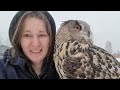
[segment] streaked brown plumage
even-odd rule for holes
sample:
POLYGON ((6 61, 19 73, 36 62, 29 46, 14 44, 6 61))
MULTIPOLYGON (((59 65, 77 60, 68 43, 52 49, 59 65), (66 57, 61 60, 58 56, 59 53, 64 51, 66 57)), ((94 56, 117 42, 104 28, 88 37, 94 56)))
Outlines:
POLYGON ((57 33, 56 38, 55 48, 54 59, 56 69, 61 79, 119 79, 120 77, 120 63, 110 54, 105 50, 99 47, 94 45, 92 41, 92 37, 90 29, 90 27, 86 22, 78 20, 69 20, 65 22, 61 25, 61 26, 57 33))

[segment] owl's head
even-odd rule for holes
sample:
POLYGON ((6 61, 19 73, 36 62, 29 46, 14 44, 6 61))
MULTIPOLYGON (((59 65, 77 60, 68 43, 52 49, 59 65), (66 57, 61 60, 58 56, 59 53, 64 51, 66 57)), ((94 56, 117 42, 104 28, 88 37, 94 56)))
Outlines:
POLYGON ((92 34, 90 29, 90 25, 84 21, 78 20, 67 20, 69 21, 65 21, 62 25, 62 27, 66 28, 66 31, 67 29, 69 33, 73 39, 78 40, 85 39, 86 41, 91 40, 92 42, 92 34))

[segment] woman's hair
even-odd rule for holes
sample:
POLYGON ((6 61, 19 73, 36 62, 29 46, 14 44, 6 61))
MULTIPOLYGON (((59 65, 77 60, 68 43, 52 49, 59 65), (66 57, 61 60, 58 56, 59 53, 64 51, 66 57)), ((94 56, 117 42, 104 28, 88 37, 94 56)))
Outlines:
POLYGON ((21 50, 19 51, 23 53, 20 43, 21 37, 21 35, 23 31, 24 21, 25 23, 26 18, 31 17, 37 18, 43 21, 46 27, 48 35, 49 35, 50 39, 50 44, 48 54, 49 56, 50 52, 49 54, 50 50, 50 49, 52 45, 53 40, 52 37, 52 33, 50 23, 46 16, 39 11, 26 11, 20 18, 17 23, 15 27, 15 31, 11 41, 11 43, 13 47, 14 48, 18 48, 16 49, 21 50))

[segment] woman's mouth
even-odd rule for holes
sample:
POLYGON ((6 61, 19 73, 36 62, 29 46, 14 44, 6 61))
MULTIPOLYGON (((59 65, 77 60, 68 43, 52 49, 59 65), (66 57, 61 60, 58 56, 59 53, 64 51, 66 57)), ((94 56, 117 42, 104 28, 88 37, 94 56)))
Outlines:
POLYGON ((30 50, 30 52, 35 54, 40 53, 44 50, 41 49, 39 50, 30 50))

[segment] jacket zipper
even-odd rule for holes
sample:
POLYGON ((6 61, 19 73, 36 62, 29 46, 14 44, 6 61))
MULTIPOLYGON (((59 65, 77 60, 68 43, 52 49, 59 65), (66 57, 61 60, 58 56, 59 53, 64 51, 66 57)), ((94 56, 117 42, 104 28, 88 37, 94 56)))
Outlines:
POLYGON ((35 78, 40 79, 40 77, 38 76, 29 68, 30 71, 33 76, 35 76, 35 78))

